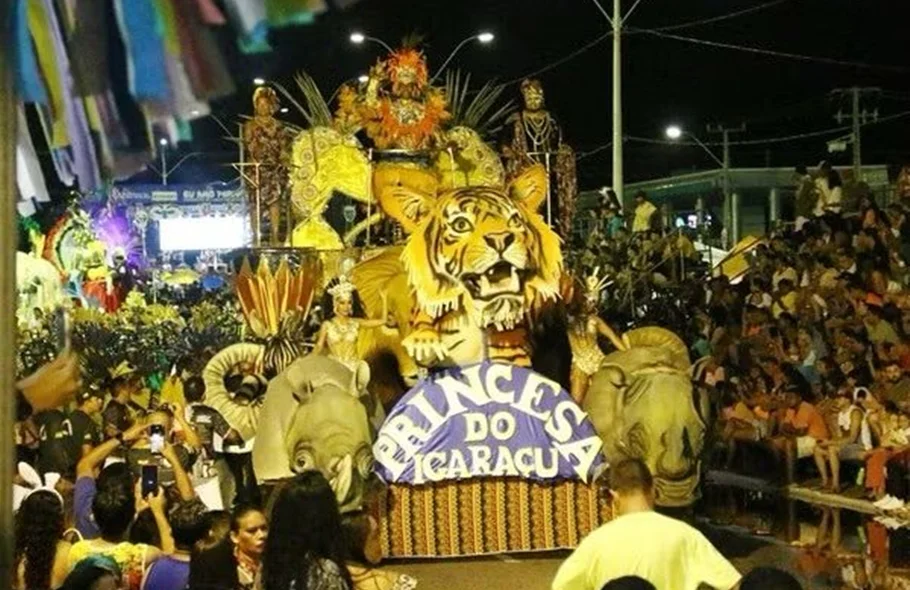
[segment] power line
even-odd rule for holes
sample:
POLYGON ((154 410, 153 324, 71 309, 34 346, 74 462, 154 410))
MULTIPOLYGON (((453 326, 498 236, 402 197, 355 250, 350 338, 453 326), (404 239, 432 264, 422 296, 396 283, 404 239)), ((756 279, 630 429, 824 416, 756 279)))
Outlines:
POLYGON ((502 83, 501 86, 509 86, 518 83, 527 78, 532 78, 555 68, 571 60, 594 47, 612 36, 612 31, 604 34, 594 39, 585 45, 565 56, 534 71, 512 79, 502 83))
MULTIPOLYGON (((782 4, 791 0, 773 0, 768 2, 741 10, 721 15, 682 23, 674 25, 665 26, 648 29, 650 31, 656 31, 660 32, 677 30, 699 26, 731 19, 763 10, 782 4)), ((634 32, 641 32, 636 29, 634 32)))
POLYGON ((582 160, 588 157, 606 149, 612 146, 612 141, 590 150, 582 153, 577 156, 576 161, 582 160))
MULTIPOLYGON (((628 29, 628 33, 636 33, 650 31, 658 32, 690 27, 730 19, 766 9, 791 0, 773 0, 763 4, 749 8, 705 19, 651 29, 628 29)), ((502 83, 502 87, 518 83, 527 78, 538 76, 559 66, 577 57, 611 37, 612 30, 592 40, 586 44, 566 55, 534 71, 502 83)), ((609 21, 611 17, 598 1, 594 0, 596 6, 609 21)))
MULTIPOLYGON (((842 126, 833 128, 785 136, 750 140, 731 141, 728 145, 735 146, 760 145, 775 143, 784 143, 839 133, 850 130, 851 126, 842 126)), ((697 142, 673 140, 633 136, 625 136, 624 140, 640 143, 663 145, 699 146, 697 142)), ((905 111, 880 118, 876 121, 865 123, 862 127, 870 126, 898 119, 910 115, 910 111, 905 111)), ((581 160, 588 156, 608 148, 612 143, 607 143, 582 153, 577 159, 581 160)), ((703 142, 705 146, 723 146, 722 142, 703 142)))
POLYGON ((689 37, 648 29, 631 29, 635 32, 678 41, 718 48, 729 49, 743 52, 797 60, 799 61, 812 62, 866 69, 877 69, 904 73, 910 72, 910 68, 898 66, 873 64, 823 57, 798 54, 755 47, 743 46, 729 43, 713 41, 689 37))

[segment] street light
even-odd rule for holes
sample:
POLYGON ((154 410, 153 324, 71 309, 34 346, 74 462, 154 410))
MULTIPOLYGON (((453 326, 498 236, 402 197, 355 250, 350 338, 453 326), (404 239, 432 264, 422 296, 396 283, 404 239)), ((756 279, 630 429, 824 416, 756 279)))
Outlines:
POLYGON ((731 228, 733 232, 728 232, 724 241, 724 247, 729 247, 731 238, 734 244, 739 240, 739 222, 738 199, 731 195, 731 187, 728 134, 724 133, 724 159, 720 158, 705 144, 695 135, 682 129, 676 125, 666 127, 665 134, 669 139, 676 140, 685 135, 689 137, 699 146, 721 167, 722 175, 724 201, 723 206, 723 218, 724 228, 731 228))
POLYGON ((261 86, 265 85, 266 81, 263 77, 257 77, 253 79, 253 84, 257 86, 261 86))
POLYGON ((364 84, 368 82, 369 80, 369 76, 364 74, 360 75, 357 79, 359 83, 364 84))
POLYGON ((684 130, 677 125, 670 125, 665 130, 665 134, 667 138, 674 141, 680 139, 684 134, 690 138, 698 145, 720 166, 726 170, 726 167, 723 160, 718 157, 713 151, 696 136, 690 132, 684 130))
POLYGON ((165 147, 168 145, 168 140, 165 138, 161 138, 159 141, 159 145, 165 147))
POLYGON ((485 45, 490 44, 495 39, 495 35, 492 32, 484 31, 471 36, 463 40, 456 46, 430 81, 431 84, 439 77, 446 67, 461 49, 468 43, 475 40, 485 45))
POLYGON ((352 32, 349 37, 350 42, 356 45, 361 45, 368 41, 381 45, 384 48, 391 53, 395 51, 390 46, 382 40, 375 37, 367 36, 360 32, 352 32))

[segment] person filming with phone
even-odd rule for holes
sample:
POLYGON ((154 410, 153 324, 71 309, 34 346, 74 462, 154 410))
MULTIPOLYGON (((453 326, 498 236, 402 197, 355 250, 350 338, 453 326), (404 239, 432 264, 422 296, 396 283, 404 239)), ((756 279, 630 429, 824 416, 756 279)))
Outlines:
POLYGON ((186 485, 189 485, 189 498, 194 495, 187 474, 196 458, 200 449, 199 439, 194 429, 185 421, 183 408, 166 406, 149 414, 145 422, 146 427, 144 432, 127 451, 126 458, 134 477, 139 481, 143 475, 143 467, 155 466, 157 470, 157 483, 164 487, 177 484, 178 489, 183 488, 180 480, 186 478, 186 485))

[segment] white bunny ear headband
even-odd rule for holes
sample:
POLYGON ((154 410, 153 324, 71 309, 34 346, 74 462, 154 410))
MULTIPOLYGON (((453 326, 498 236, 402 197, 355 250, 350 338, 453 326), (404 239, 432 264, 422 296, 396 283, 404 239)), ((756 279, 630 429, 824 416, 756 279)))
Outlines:
POLYGON ((40 476, 35 469, 26 463, 20 462, 18 465, 18 472, 20 476, 26 483, 28 487, 17 486, 14 495, 14 510, 18 510, 19 506, 31 495, 38 492, 47 492, 52 494, 57 497, 63 507, 64 503, 63 497, 55 490, 55 485, 61 478, 60 473, 46 472, 43 483, 40 476))

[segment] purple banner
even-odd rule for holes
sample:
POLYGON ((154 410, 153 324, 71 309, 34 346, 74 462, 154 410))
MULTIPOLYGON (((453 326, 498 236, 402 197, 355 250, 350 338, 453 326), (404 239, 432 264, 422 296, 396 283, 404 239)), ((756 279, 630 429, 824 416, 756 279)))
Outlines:
POLYGON ((377 473, 384 481, 418 485, 431 482, 486 477, 513 476, 536 480, 575 479, 587 482, 604 462, 600 449, 602 444, 586 414, 559 385, 530 370, 512 365, 486 362, 447 371, 419 383, 400 400, 384 422, 373 448, 377 473))

